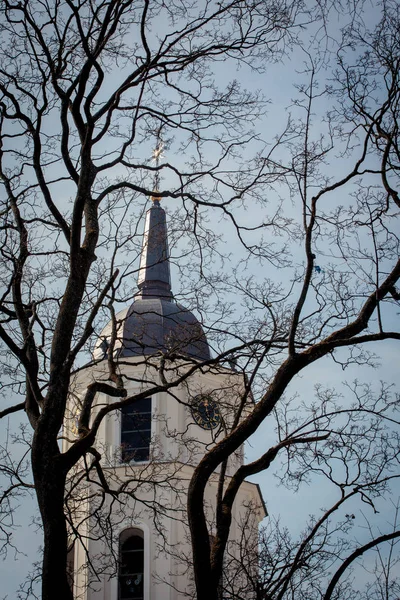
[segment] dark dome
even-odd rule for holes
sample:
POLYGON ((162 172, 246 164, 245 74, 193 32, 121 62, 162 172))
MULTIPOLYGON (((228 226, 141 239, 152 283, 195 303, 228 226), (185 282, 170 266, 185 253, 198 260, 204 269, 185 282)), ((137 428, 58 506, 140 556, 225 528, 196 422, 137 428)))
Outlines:
POLYGON ((123 327, 121 348, 117 354, 121 357, 127 357, 154 354, 158 352, 174 352, 192 357, 199 360, 207 360, 211 357, 207 341, 200 324, 193 314, 180 305, 162 298, 143 298, 135 301, 128 310, 123 327))
MULTIPOLYGON (((139 298, 127 309, 116 315, 117 323, 117 340, 115 346, 116 355, 121 358, 150 355, 162 352, 172 352, 188 356, 201 361, 210 359, 210 350, 203 329, 194 315, 179 304, 162 298, 139 298)), ((105 327, 101 334, 94 353, 94 358, 98 359, 104 357, 108 348, 111 331, 111 323, 105 327)))

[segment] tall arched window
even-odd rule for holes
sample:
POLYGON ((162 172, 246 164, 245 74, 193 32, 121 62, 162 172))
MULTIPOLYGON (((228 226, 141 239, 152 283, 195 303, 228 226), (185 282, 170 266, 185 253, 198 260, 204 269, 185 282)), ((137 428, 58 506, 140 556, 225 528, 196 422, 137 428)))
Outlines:
POLYGON ((149 460, 151 435, 151 419, 152 405, 151 398, 145 398, 135 402, 134 404, 122 407, 121 412, 121 462, 140 462, 149 460))
POLYGON ((119 577, 119 587, 118 600, 144 600, 144 544, 143 533, 138 530, 125 530, 120 537, 120 554, 119 577))

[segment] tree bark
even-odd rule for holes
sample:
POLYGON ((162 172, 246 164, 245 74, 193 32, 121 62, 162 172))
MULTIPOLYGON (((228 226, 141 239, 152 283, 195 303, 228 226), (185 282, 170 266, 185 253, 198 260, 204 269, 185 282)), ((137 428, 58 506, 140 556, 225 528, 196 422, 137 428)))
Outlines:
POLYGON ((66 522, 64 512, 64 493, 66 477, 66 473, 61 462, 60 452, 56 440, 39 435, 37 430, 34 436, 32 448, 32 467, 38 502, 44 529, 44 542, 42 570, 42 600, 73 600, 73 594, 67 577, 67 557, 68 539, 66 522))

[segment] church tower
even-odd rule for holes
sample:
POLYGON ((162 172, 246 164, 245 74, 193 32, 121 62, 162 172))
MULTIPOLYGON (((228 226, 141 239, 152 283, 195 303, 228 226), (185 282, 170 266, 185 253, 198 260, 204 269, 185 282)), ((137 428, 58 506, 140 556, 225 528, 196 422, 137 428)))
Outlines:
MULTIPOLYGON (((153 197, 151 206, 147 212, 138 279, 138 291, 132 305, 120 313, 103 331, 95 348, 93 362, 79 371, 72 385, 68 419, 65 425, 65 446, 80 433, 76 429, 76 418, 82 409, 82 396, 93 381, 110 381, 109 359, 111 354, 116 371, 127 391, 126 399, 97 392, 92 405, 92 421, 102 411, 108 412, 101 422, 91 462, 80 465, 70 478, 67 505, 70 511, 71 533, 70 570, 75 599, 87 600, 182 600, 195 597, 191 564, 190 543, 186 514, 186 494, 193 470, 208 448, 219 441, 229 429, 238 408, 244 384, 243 376, 233 370, 212 364, 210 351, 204 331, 195 316, 174 300, 171 287, 166 215, 157 197, 153 197)), ((244 481, 235 502, 230 544, 230 559, 240 565, 241 541, 247 537, 257 548, 257 527, 265 512, 258 485, 244 481)), ((207 513, 212 536, 217 491, 220 476, 217 472, 207 488, 207 513)), ((243 462, 243 449, 228 462, 224 477, 228 479, 243 462)))

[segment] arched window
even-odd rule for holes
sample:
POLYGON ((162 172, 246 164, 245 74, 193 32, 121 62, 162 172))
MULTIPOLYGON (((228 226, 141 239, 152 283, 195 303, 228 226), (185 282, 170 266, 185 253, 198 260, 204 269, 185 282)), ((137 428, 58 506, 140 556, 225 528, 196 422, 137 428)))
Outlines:
POLYGON ((144 600, 144 541, 142 532, 138 530, 127 530, 121 533, 120 540, 119 589, 118 600, 144 600))
POLYGON ((121 410, 121 462, 140 462, 149 460, 150 452, 151 430, 151 398, 144 398, 131 405, 123 406, 121 410))

